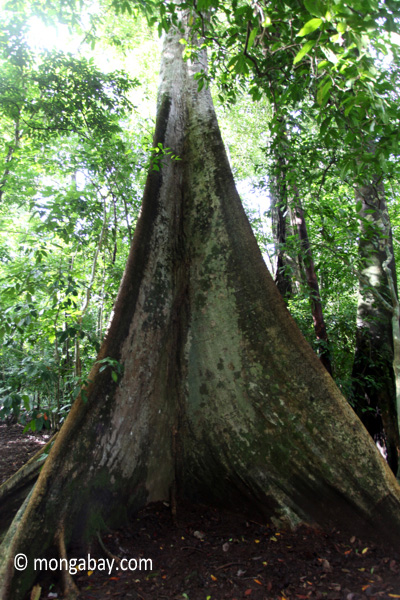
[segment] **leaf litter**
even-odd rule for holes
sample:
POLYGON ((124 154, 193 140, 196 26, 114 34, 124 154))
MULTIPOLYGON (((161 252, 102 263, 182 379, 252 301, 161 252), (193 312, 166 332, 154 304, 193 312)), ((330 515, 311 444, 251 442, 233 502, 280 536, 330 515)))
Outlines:
MULTIPOLYGON (((131 519, 123 528, 103 534, 103 548, 96 540, 88 552, 98 560, 104 559, 104 549, 121 559, 152 559, 152 570, 121 570, 116 564, 112 573, 98 570, 79 572, 74 576, 82 600, 240 600, 386 600, 400 598, 400 544, 397 552, 336 530, 325 532, 303 526, 294 531, 280 530, 270 523, 258 522, 229 511, 186 503, 178 505, 177 520, 173 518, 168 503, 155 503, 146 507, 131 519)), ((47 440, 40 436, 33 438, 22 434, 22 427, 0 425, 1 460, 0 465, 0 480, 4 480, 15 472, 47 440)), ((53 571, 37 582, 26 598, 63 598, 61 582, 53 571)), ((69 557, 79 558, 88 556, 80 548, 70 548, 69 557)))

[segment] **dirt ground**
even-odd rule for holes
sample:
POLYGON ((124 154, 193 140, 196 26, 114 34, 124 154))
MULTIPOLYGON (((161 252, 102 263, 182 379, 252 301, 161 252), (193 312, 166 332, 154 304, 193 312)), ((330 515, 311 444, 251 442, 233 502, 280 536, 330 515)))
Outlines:
MULTIPOLYGON (((102 544, 95 542, 89 552, 92 563, 88 568, 87 562, 88 555, 70 554, 82 569, 72 576, 80 591, 82 600, 170 600, 290 600, 299 599, 364 600, 400 598, 400 540, 398 553, 338 531, 321 532, 303 526, 294 532, 279 530, 271 524, 251 521, 240 515, 203 506, 179 505, 177 513, 177 523, 174 524, 168 504, 159 503, 147 506, 123 528, 103 535, 102 544), (123 560, 111 563, 113 555, 123 560), (94 569, 94 560, 99 561, 94 569)), ((0 481, 13 472, 45 441, 41 435, 22 435, 22 428, 15 426, 8 427, 0 425, 0 481)), ((63 598, 61 586, 56 572, 48 570, 39 581, 35 598, 63 598)))
POLYGON ((0 423, 0 484, 2 483, 23 466, 32 455, 41 449, 41 448, 50 438, 49 432, 31 433, 22 434, 24 427, 18 424, 13 424, 9 425, 0 423))

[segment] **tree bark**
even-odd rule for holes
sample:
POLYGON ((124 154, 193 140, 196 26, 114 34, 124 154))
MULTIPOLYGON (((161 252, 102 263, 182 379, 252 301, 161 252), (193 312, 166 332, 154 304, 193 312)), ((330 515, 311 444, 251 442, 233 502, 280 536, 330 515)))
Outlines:
POLYGON ((15 121, 14 128, 14 138, 13 142, 9 144, 8 151, 5 159, 4 166, 5 164, 4 172, 0 181, 0 204, 3 200, 3 196, 5 187, 7 183, 8 177, 11 171, 11 164, 13 160, 15 150, 19 149, 19 146, 22 136, 20 129, 20 111, 19 111, 15 121))
POLYGON ((332 371, 330 346, 323 314, 322 302, 310 243, 305 219, 297 189, 295 189, 295 206, 294 210, 295 220, 303 254, 303 262, 306 275, 307 285, 309 289, 311 308, 315 333, 318 344, 318 353, 320 360, 330 375, 332 375, 332 371))
POLYGON ((318 355, 322 363, 331 376, 332 370, 330 346, 323 314, 322 302, 305 219, 297 187, 294 182, 296 178, 292 168, 283 155, 291 147, 286 132, 286 127, 283 119, 277 119, 281 129, 278 135, 280 139, 280 150, 276 151, 275 166, 275 175, 271 177, 271 202, 272 228, 275 244, 277 260, 275 282, 279 291, 286 301, 291 297, 293 292, 291 272, 298 272, 297 279, 299 286, 303 283, 307 286, 310 299, 311 310, 318 347, 318 355), (294 260, 290 258, 286 245, 287 211, 290 215, 292 223, 299 238, 302 254, 294 260), (287 195, 288 187, 293 193, 292 205, 289 211, 287 195), (302 274, 305 273, 303 278, 300 274, 300 264, 302 274), (299 267, 294 263, 298 261, 299 267))
POLYGON ((387 461, 395 474, 398 470, 400 449, 398 419, 396 404, 396 384, 393 366, 394 362, 393 294, 397 295, 397 287, 392 238, 383 184, 380 180, 356 189, 356 200, 360 207, 361 231, 359 251, 362 262, 357 313, 356 347, 352 375, 354 400, 357 413, 373 438, 384 443, 387 451, 387 461))
POLYGON ((154 143, 170 149, 180 160, 164 157, 160 170, 149 173, 144 193, 143 206, 111 324, 98 359, 108 357, 120 362, 124 372, 116 385, 108 368, 100 373, 98 362, 90 374, 85 403, 79 398, 63 426, 31 494, 15 518, 1 547, 0 595, 3 600, 20 600, 34 581, 33 558, 78 541, 88 540, 97 530, 120 523, 123 515, 152 501, 169 499, 170 495, 261 513, 294 527, 301 522, 348 527, 355 533, 379 531, 380 539, 396 544, 400 533, 400 487, 358 419, 297 328, 267 270, 236 191, 208 89, 198 90, 192 75, 206 65, 203 53, 197 63, 182 62, 181 32, 167 34, 163 55, 157 122, 154 143), (22 572, 13 571, 13 557, 20 551, 28 556, 28 568, 22 572))
POLYGON ((287 301, 293 294, 291 272, 291 268, 287 259, 286 240, 286 224, 288 208, 287 203, 286 185, 284 171, 281 167, 284 160, 278 157, 277 162, 278 166, 277 170, 278 172, 275 176, 271 177, 271 182, 270 195, 271 199, 272 231, 274 239, 276 260, 275 283, 283 298, 287 301))

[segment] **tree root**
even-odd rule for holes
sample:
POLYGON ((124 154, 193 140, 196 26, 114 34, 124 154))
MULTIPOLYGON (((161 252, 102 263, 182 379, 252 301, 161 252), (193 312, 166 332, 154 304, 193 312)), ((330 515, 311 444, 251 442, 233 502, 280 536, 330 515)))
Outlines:
POLYGON ((121 559, 109 551, 102 540, 99 532, 97 532, 97 538, 100 546, 103 551, 108 558, 115 561, 115 563, 119 565, 121 561, 121 559))
MULTIPOLYGON (((68 567, 63 566, 62 573, 62 581, 63 585, 64 597, 69 600, 75 600, 79 598, 79 590, 74 581, 69 571, 68 567)), ((64 533, 64 524, 62 523, 56 533, 55 538, 56 543, 58 547, 60 558, 68 565, 68 557, 65 544, 64 533)))

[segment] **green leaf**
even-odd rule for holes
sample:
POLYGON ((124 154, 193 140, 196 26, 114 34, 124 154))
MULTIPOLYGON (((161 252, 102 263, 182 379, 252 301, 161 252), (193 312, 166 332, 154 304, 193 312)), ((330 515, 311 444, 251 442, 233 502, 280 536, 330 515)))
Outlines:
POLYGON ((388 171, 388 167, 386 158, 385 157, 381 152, 378 156, 378 160, 381 168, 384 173, 385 173, 388 171))
POLYGON ((242 54, 243 55, 239 55, 236 65, 235 69, 236 73, 241 74, 247 75, 249 73, 249 69, 246 61, 246 57, 242 54))
POLYGON ((344 114, 346 118, 359 100, 358 96, 353 98, 352 98, 348 101, 344 114))
POLYGON ((361 211, 362 205, 362 201, 358 201, 355 208, 357 213, 361 211))
POLYGON ((323 21, 319 18, 313 18, 307 22, 297 34, 297 36, 302 37, 311 33, 314 31, 319 28, 323 21))
POLYGON ((332 80, 329 79, 325 84, 318 89, 317 96, 317 101, 319 105, 323 104, 324 100, 327 100, 327 98, 329 91, 332 86, 332 80))
POLYGON ((250 49, 253 45, 256 38, 258 32, 258 28, 256 26, 250 33, 247 46, 247 49, 250 49))
POLYGON ((325 119, 320 128, 320 132, 321 136, 324 136, 330 124, 332 117, 330 116, 326 118, 325 119))
POLYGON ((313 48, 316 43, 316 40, 308 40, 302 47, 294 59, 293 64, 296 64, 301 61, 304 56, 313 48))
POLYGON ((343 165, 340 172, 340 176, 342 180, 345 180, 347 174, 350 169, 351 171, 351 165, 349 160, 347 160, 343 165))
POLYGON ((30 409, 30 405, 29 396, 25 394, 22 397, 24 404, 26 410, 29 411, 30 409))
POLYGON ((239 56, 237 55, 233 57, 232 57, 227 66, 227 68, 230 72, 231 71, 235 68, 236 63, 238 62, 239 56))
POLYGON ((211 7, 213 3, 212 0, 198 0, 197 5, 197 9, 200 10, 207 10, 211 7))
POLYGON ((327 60, 323 60, 319 62, 317 67, 318 69, 319 70, 325 68, 328 64, 329 66, 329 62, 327 60))
POLYGON ((111 374, 113 381, 116 382, 118 381, 118 374, 114 371, 112 371, 111 374))
POLYGON ((305 7, 309 13, 317 17, 319 17, 323 16, 324 12, 324 8, 322 4, 319 0, 304 0, 304 3, 305 7))

